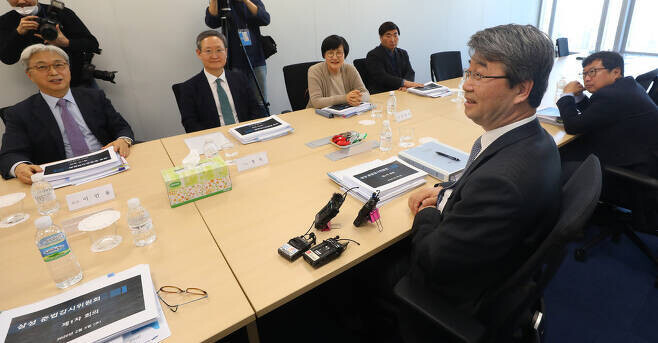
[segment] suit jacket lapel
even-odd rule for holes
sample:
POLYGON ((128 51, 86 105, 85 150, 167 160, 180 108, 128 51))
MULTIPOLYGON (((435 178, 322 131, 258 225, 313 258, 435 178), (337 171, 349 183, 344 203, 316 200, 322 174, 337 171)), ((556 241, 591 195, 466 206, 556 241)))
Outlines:
POLYGON ((41 122, 51 135, 56 143, 58 152, 59 152, 61 157, 66 157, 62 135, 58 124, 54 117, 53 113, 48 105, 45 101, 40 93, 35 95, 35 96, 32 108, 32 117, 37 119, 41 122))
POLYGON ((208 115, 215 119, 219 126, 219 113, 217 107, 217 105, 214 100, 213 94, 211 89, 207 78, 203 69, 197 76, 197 88, 200 93, 199 97, 204 103, 203 108, 208 108, 208 115))
MULTIPOLYGON (((461 188, 468 179, 468 178, 477 168, 503 148, 518 141, 534 134, 537 134, 541 128, 537 119, 514 129, 504 134, 485 149, 472 163, 460 178, 451 196, 456 192, 459 192, 461 188)), ((444 210, 452 207, 452 200, 449 198, 444 208, 444 210)))
MULTIPOLYGON (((96 108, 89 98, 82 95, 78 89, 72 89, 72 94, 74 98, 76 104, 82 115, 84 121, 89 129, 96 138, 101 137, 97 131, 94 123, 94 113, 96 110, 96 108)), ((104 144, 101 142, 99 138, 99 143, 104 144)))

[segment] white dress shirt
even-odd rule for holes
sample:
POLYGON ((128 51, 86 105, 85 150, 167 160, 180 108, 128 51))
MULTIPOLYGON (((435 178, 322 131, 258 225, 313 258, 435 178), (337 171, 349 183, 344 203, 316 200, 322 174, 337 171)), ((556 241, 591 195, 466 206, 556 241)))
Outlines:
POLYGON ((225 125, 218 96, 217 87, 217 80, 218 78, 222 80, 220 83, 227 95, 235 122, 235 123, 239 123, 236 112, 235 107, 230 89, 226 78, 226 74, 223 70, 222 73, 219 77, 217 77, 211 74, 204 68, 204 72, 208 80, 213 96, 219 116, 221 126, 225 125))
MULTIPOLYGON (((532 116, 498 128, 485 132, 481 137, 481 149, 477 156, 472 160, 474 161, 478 156, 484 152, 486 148, 503 135, 508 132, 516 128, 526 124, 536 119, 536 114, 533 114, 532 116)), ((455 188, 451 188, 446 190, 442 199, 437 207, 441 212, 451 195, 454 189, 455 188)))

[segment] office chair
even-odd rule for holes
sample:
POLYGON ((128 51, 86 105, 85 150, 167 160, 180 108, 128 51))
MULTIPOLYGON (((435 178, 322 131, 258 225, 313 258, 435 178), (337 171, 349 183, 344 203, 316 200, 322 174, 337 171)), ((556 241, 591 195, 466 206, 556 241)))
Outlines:
POLYGON ((481 309, 479 317, 491 318, 487 325, 472 315, 462 312, 426 288, 422 283, 414 282, 407 276, 400 280, 393 290, 403 304, 403 309, 410 315, 400 319, 411 324, 411 334, 418 334, 418 341, 431 341, 438 335, 450 335, 453 341, 473 343, 494 342, 539 341, 541 333, 540 327, 543 309, 542 293, 545 288, 557 271, 567 252, 566 244, 580 235, 582 228, 596 207, 601 190, 602 175, 599 159, 591 154, 578 168, 562 187, 561 208, 557 222, 546 238, 519 269, 506 279, 503 284, 487 292, 479 303, 481 309))
POLYGON ((640 75, 635 78, 636 82, 637 82, 646 90, 648 90, 653 81, 655 88, 655 83, 654 81, 658 75, 658 68, 653 70, 646 73, 640 75))
POLYGON ((463 76, 463 71, 460 51, 445 51, 436 53, 430 55, 430 63, 431 77, 432 81, 441 81, 463 76))
POLYGON ((366 61, 365 57, 360 59, 355 59, 353 62, 355 67, 359 73, 362 80, 365 86, 368 90, 370 93, 371 91, 369 84, 368 75, 366 65, 366 61))
POLYGON ((308 87, 308 69, 315 64, 320 63, 321 62, 305 62, 284 66, 283 69, 284 79, 289 100, 293 111, 300 110, 306 108, 309 100, 308 87))
POLYGON ((573 54, 569 52, 568 42, 568 38, 559 38, 556 40, 557 50, 557 56, 560 57, 567 56, 571 54, 573 54))
MULTIPOLYGON (((641 250, 652 262, 658 270, 658 259, 651 250, 637 235, 634 231, 641 231, 658 235, 658 221, 658 179, 629 169, 611 166, 605 166, 604 171, 604 180, 607 182, 616 181, 626 192, 613 199, 602 199, 592 219, 597 224, 602 228, 601 232, 583 246, 575 251, 575 259, 582 262, 586 260, 589 251, 600 242, 608 238, 618 241, 621 234, 627 236, 635 246, 641 250)), ((658 288, 658 276, 654 282, 654 287, 658 288)))
POLYGON ((0 108, 0 119, 2 120, 3 124, 6 124, 6 113, 5 115, 6 110, 10 107, 3 107, 5 108, 0 108))

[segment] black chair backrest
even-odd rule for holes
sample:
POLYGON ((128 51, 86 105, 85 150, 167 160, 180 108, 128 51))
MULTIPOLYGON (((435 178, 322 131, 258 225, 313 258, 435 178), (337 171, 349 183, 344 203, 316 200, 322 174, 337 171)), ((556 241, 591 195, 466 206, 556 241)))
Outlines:
POLYGON ((558 38, 556 41, 557 49, 558 53, 558 57, 561 57, 569 55, 568 40, 567 38, 558 38))
POLYGON ((308 103, 309 99, 308 88, 308 69, 312 66, 321 62, 305 62, 296 64, 284 66, 283 69, 284 79, 289 100, 293 111, 304 109, 308 103))
POLYGON ((431 54, 430 61, 431 77, 432 81, 440 81, 460 77, 463 75, 462 61, 460 51, 445 51, 431 54))
POLYGON ((595 209, 599 199, 602 185, 602 174, 600 162, 595 155, 590 155, 579 167, 562 187, 561 206, 560 214, 553 229, 526 262, 498 288, 486 296, 485 305, 497 314, 492 326, 506 330, 513 329, 521 317, 539 301, 545 288, 557 271, 561 264, 567 251, 566 245, 577 238, 581 233, 582 228, 589 219, 595 209))
POLYGON ((5 108, 0 108, 0 119, 2 120, 3 124, 6 124, 6 116, 5 114, 6 110, 10 107, 3 107, 5 108))
POLYGON ((370 91, 368 76, 366 65, 366 61, 365 57, 360 59, 355 59, 353 62, 355 67, 359 73, 362 80, 366 88, 370 91))
POLYGON ((649 97, 653 100, 656 105, 658 105, 658 76, 656 76, 653 80, 653 84, 648 92, 649 97))
POLYGON ((181 84, 179 83, 177 84, 173 84, 172 86, 172 90, 174 94, 179 110, 182 116, 182 110, 180 102, 180 90, 181 84))
POLYGON ((637 76, 635 80, 646 90, 648 90, 652 82, 654 82, 654 86, 655 88, 655 83, 654 81, 658 75, 658 68, 643 74, 637 76))

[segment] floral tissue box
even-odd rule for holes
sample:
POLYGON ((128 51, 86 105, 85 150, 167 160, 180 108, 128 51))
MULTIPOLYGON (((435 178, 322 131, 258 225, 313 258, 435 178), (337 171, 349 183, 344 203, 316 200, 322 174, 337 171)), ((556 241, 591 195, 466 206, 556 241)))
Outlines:
POLYGON ((228 167, 220 156, 209 159, 202 159, 198 165, 190 168, 178 167, 169 168, 161 171, 165 184, 171 208, 176 207, 201 199, 223 192, 230 191, 232 188, 228 167))

